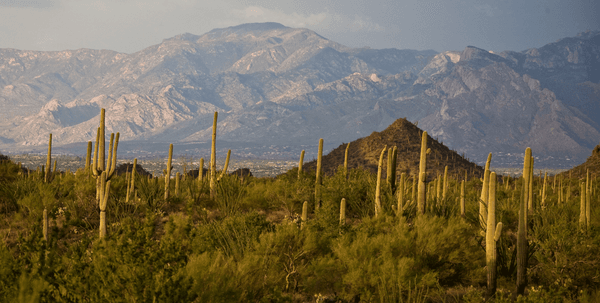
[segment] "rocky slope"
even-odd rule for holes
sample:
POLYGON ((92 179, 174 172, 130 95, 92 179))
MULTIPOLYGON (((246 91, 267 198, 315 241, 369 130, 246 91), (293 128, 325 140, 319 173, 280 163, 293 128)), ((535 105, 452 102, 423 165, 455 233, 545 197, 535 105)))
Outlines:
MULTIPOLYGON (((363 168, 377 174, 379 157, 383 148, 396 146, 398 150, 397 165, 398 176, 403 172, 410 176, 417 176, 419 169, 421 141, 423 131, 406 119, 402 118, 397 120, 384 130, 380 132, 374 132, 369 136, 341 145, 322 157, 322 169, 325 174, 332 175, 344 164, 346 147, 350 144, 348 150, 348 168, 363 168)), ((447 165, 451 175, 455 175, 462 179, 466 171, 471 176, 481 177, 483 173, 483 168, 471 162, 428 135, 427 144, 431 151, 427 158, 427 168, 428 178, 434 178, 438 175, 443 174, 447 165)), ((307 170, 316 170, 316 161, 311 161, 302 166, 307 170)), ((383 160, 383 176, 387 176, 387 151, 383 160)))
POLYGON ((289 28, 277 23, 260 23, 213 30, 203 35, 182 34, 132 54, 85 49, 56 52, 42 52, 0 49, 0 150, 13 151, 43 151, 49 133, 53 133, 54 146, 71 146, 94 139, 100 108, 107 108, 107 131, 119 131, 123 142, 160 142, 182 144, 199 144, 210 140, 213 111, 219 111, 218 138, 231 144, 261 146, 251 154, 265 154, 264 146, 287 146, 297 152, 307 146, 315 146, 319 137, 324 137, 328 149, 384 129, 400 117, 419 122, 419 126, 451 148, 477 161, 483 161, 489 152, 494 152, 499 165, 517 165, 526 146, 532 146, 539 164, 568 165, 583 161, 600 139, 600 32, 588 32, 522 52, 508 51, 496 54, 469 45, 462 51, 441 52, 388 49, 352 49, 326 39, 307 29, 289 28))

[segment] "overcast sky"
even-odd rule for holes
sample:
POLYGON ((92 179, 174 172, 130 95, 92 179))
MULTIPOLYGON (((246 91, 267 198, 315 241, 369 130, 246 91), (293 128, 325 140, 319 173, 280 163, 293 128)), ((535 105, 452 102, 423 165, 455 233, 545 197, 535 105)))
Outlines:
POLYGON ((290 27, 302 27, 310 29, 331 40, 352 47, 392 48, 407 49, 462 50, 467 44, 494 51, 511 50, 519 51, 543 45, 588 30, 600 30, 600 0, 594 0, 348 0, 312 0, 308 1, 288 0, 223 0, 209 1, 175 0, 0 0, 0 48, 11 48, 31 50, 58 50, 83 48, 108 49, 129 53, 135 52, 173 36, 187 32, 200 35, 214 29, 255 22, 278 22, 290 27))

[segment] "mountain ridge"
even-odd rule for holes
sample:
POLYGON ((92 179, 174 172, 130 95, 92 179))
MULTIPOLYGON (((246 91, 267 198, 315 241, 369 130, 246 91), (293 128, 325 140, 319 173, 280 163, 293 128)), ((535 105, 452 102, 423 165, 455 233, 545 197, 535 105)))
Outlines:
POLYGON ((589 32, 559 40, 536 49, 495 53, 469 45, 464 50, 443 52, 389 49, 350 48, 324 38, 313 31, 286 27, 275 22, 216 29, 201 35, 181 34, 129 55, 107 50, 87 50, 40 52, 0 49, 0 104, 5 110, 0 113, 0 149, 11 151, 42 150, 48 135, 52 131, 56 146, 93 140, 99 108, 107 108, 107 129, 121 132, 122 141, 146 140, 175 143, 210 141, 211 116, 214 111, 219 111, 219 137, 224 141, 293 146, 299 152, 303 145, 314 145, 319 137, 325 137, 331 148, 384 129, 401 116, 417 122, 427 131, 461 153, 480 162, 491 151, 506 155, 507 164, 530 145, 543 161, 570 163, 583 160, 600 140, 600 98, 595 67, 600 60, 600 32, 589 32))

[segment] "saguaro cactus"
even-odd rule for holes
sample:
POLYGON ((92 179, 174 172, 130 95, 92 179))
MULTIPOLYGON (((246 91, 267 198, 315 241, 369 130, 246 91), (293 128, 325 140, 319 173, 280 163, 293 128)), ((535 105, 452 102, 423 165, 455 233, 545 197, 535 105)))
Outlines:
POLYGON ((529 176, 531 157, 531 149, 528 147, 525 152, 523 173, 524 181, 522 185, 519 209, 519 215, 517 239, 517 279, 515 297, 518 295, 523 295, 527 282, 527 258, 528 252, 527 229, 527 207, 529 176))
POLYGON ((446 164, 445 168, 443 180, 442 201, 443 200, 445 200, 447 195, 448 185, 448 167, 446 164))
POLYGON ((48 149, 46 165, 45 176, 45 182, 48 183, 51 181, 51 158, 52 138, 52 134, 49 134, 49 138, 48 149))
POLYGON ((305 153, 305 150, 302 150, 300 156, 298 167, 298 178, 299 180, 302 174, 303 162, 303 161, 305 153))
POLYGON ((200 187, 203 181, 204 173, 203 175, 204 169, 204 158, 200 158, 199 166, 199 170, 198 181, 200 187))
POLYGON ((229 148, 226 158, 226 160, 224 166, 224 167, 221 173, 217 179, 217 181, 221 181, 220 180, 223 176, 227 174, 227 171, 230 159, 231 151, 229 148))
POLYGON ((177 172, 175 176, 175 197, 179 197, 180 193, 180 180, 181 176, 180 172, 177 172))
POLYGON ((377 179, 375 195, 375 217, 377 218, 379 214, 380 214, 382 210, 381 203, 380 195, 382 167, 383 165, 383 159, 387 146, 384 146, 383 150, 381 152, 378 164, 378 168, 377 179))
POLYGON ((129 202, 132 198, 135 202, 135 184, 137 160, 137 158, 134 158, 134 160, 132 170, 130 176, 130 180, 127 187, 126 200, 126 202, 129 202))
POLYGON ((496 265, 497 255, 496 242, 499 240, 502 228, 502 222, 498 222, 496 226, 496 216, 495 212, 496 206, 496 172, 490 172, 489 188, 488 192, 489 192, 487 212, 488 212, 486 236, 486 256, 487 278, 487 296, 492 297, 496 291, 496 277, 497 269, 496 265))
POLYGON ((586 208, 587 204, 586 193, 586 187, 584 182, 581 182, 580 187, 580 214, 579 221, 580 229, 583 230, 586 228, 586 208))
POLYGON ((465 180, 462 180, 461 183, 460 202, 460 207, 461 217, 465 218, 465 180))
POLYGON ((489 186, 489 181, 490 171, 489 169, 492 157, 492 153, 489 153, 486 163, 485 167, 482 190, 479 203, 479 217, 481 226, 484 227, 486 226, 487 216, 487 210, 486 212, 487 205, 487 201, 489 193, 488 194, 489 186))
POLYGON ((426 172, 427 150, 427 133, 425 130, 422 135, 421 146, 420 160, 419 169, 418 196, 418 201, 417 206, 419 214, 425 214, 426 192, 426 172))
POLYGON ((546 195, 547 177, 547 171, 544 176, 542 188, 541 199, 541 206, 543 210, 546 206, 546 195))
MULTIPOLYGON (((591 205, 590 207, 591 198, 592 194, 591 181, 588 183, 586 183, 586 195, 585 193, 586 199, 586 227, 588 231, 590 229, 591 219, 591 205)), ((587 171, 587 180, 590 180, 589 175, 589 168, 587 171)))
POLYGON ((347 179, 348 173, 348 161, 349 149, 350 143, 348 143, 345 150, 344 167, 344 175, 345 179, 347 179))
POLYGON ((323 138, 320 138, 319 143, 318 151, 317 166, 316 174, 315 189, 315 209, 319 209, 321 205, 321 187, 322 183, 321 174, 322 161, 323 145, 323 138))
POLYGON ((90 174, 91 155, 92 151, 92 142, 90 141, 88 141, 86 158, 85 163, 85 167, 84 169, 86 174, 90 174))
POLYGON ((340 213, 339 224, 341 225, 345 225, 346 217, 346 199, 344 198, 342 198, 340 205, 340 213))
POLYGON ((164 197, 165 201, 169 199, 170 195, 170 179, 172 167, 172 166, 173 144, 170 144, 169 149, 169 151, 167 163, 167 167, 165 171, 165 184, 164 197))
POLYGON ((401 175, 399 188, 396 193, 397 197, 398 204, 397 205, 397 216, 401 216, 404 208, 404 199, 405 185, 406 173, 403 172, 401 175))
POLYGON ((530 160, 529 183, 528 181, 529 186, 528 191, 528 211, 531 215, 532 214, 534 209, 533 198, 533 174, 534 164, 534 160, 533 155, 530 160))
POLYGON ((43 239, 44 241, 48 241, 48 217, 47 210, 48 209, 44 208, 43 213, 43 239))
POLYGON ((218 112, 214 112, 214 116, 212 134, 211 154, 210 171, 210 198, 214 200, 216 193, 216 138, 217 124, 218 112))
POLYGON ((304 201, 302 209, 301 222, 301 229, 303 229, 308 218, 308 202, 306 201, 304 201))
POLYGON ((114 176, 116 164, 118 145, 120 135, 117 131, 117 134, 111 133, 109 147, 108 161, 105 162, 105 109, 102 107, 100 117, 100 126, 99 126, 96 138, 96 146, 93 159, 92 172, 93 176, 97 179, 96 197, 100 210, 100 239, 106 236, 106 225, 105 214, 110 188, 110 179, 114 176))

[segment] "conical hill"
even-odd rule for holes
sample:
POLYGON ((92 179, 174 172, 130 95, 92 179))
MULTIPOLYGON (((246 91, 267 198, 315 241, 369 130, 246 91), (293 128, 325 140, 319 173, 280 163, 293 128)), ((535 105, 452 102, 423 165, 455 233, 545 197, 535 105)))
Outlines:
MULTIPOLYGON (((348 161, 348 169, 361 167, 376 174, 380 154, 384 146, 390 147, 397 146, 398 150, 397 167, 398 177, 403 171, 409 176, 418 174, 420 154, 422 130, 404 118, 397 120, 382 132, 374 132, 370 135, 356 140, 350 143, 348 161)), ((446 164, 449 169, 449 174, 464 178, 465 170, 470 178, 474 176, 479 177, 483 176, 483 168, 471 162, 428 135, 428 147, 432 151, 427 157, 427 171, 428 179, 435 178, 438 174, 443 174, 446 164)), ((332 175, 344 164, 345 152, 347 144, 342 144, 323 157, 322 168, 324 174, 332 175)), ((316 170, 316 159, 303 165, 306 170, 316 170)), ((383 161, 383 176, 387 175, 387 151, 383 161)))
POLYGON ((600 144, 593 149, 592 154, 585 162, 567 171, 562 173, 562 175, 568 177, 570 176, 574 178, 583 178, 586 176, 586 172, 589 170, 590 174, 597 176, 600 172, 600 144))

